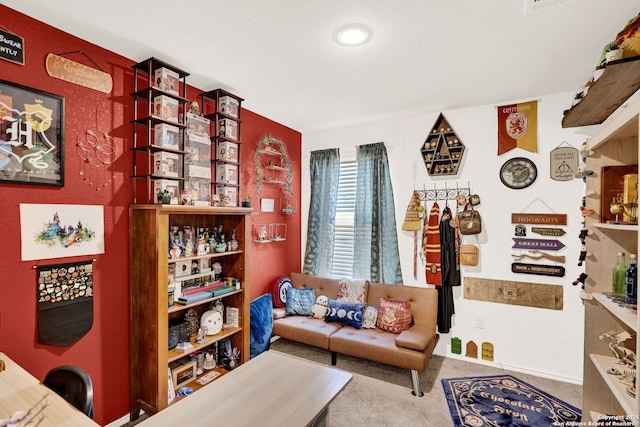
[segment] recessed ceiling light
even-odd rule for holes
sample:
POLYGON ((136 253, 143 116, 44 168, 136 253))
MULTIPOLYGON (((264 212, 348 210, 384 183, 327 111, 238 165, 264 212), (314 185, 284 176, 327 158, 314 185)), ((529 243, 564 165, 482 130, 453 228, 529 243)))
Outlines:
POLYGON ((361 24, 351 24, 340 27, 334 34, 337 42, 345 46, 358 46, 367 42, 371 37, 372 33, 369 28, 361 24))

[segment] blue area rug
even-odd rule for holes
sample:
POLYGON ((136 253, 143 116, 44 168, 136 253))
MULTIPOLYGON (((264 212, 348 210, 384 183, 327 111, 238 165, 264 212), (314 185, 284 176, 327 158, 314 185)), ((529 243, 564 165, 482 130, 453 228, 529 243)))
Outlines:
POLYGON ((564 425, 571 421, 581 421, 581 410, 570 405, 510 375, 498 375, 494 376, 455 378, 441 380, 453 422, 456 427, 471 426, 475 427, 504 426, 533 426, 538 427, 564 425))

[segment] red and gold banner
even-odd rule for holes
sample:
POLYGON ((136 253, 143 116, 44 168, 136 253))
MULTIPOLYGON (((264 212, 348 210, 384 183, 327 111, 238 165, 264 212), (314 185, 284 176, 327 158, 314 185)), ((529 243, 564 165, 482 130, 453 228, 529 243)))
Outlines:
POLYGON ((537 101, 529 101, 529 102, 500 106, 498 108, 498 155, 505 153, 517 147, 532 152, 538 152, 537 145, 537 101))

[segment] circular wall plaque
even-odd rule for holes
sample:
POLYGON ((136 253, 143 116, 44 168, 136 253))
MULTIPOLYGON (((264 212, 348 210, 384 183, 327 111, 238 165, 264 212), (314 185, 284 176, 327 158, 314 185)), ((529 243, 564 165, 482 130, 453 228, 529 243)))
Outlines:
POLYGON ((503 184, 509 188, 516 189, 522 189, 531 185, 537 179, 537 169, 534 163, 529 159, 522 157, 518 157, 507 160, 500 169, 500 179, 503 184))

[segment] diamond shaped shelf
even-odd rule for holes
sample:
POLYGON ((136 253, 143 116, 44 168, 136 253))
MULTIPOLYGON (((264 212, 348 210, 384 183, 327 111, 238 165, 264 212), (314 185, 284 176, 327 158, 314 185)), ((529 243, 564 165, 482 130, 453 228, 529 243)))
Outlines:
POLYGON ((446 175, 456 175, 464 153, 465 147, 453 130, 441 112, 431 131, 427 137, 421 149, 422 157, 426 168, 429 175, 437 176, 446 175))

